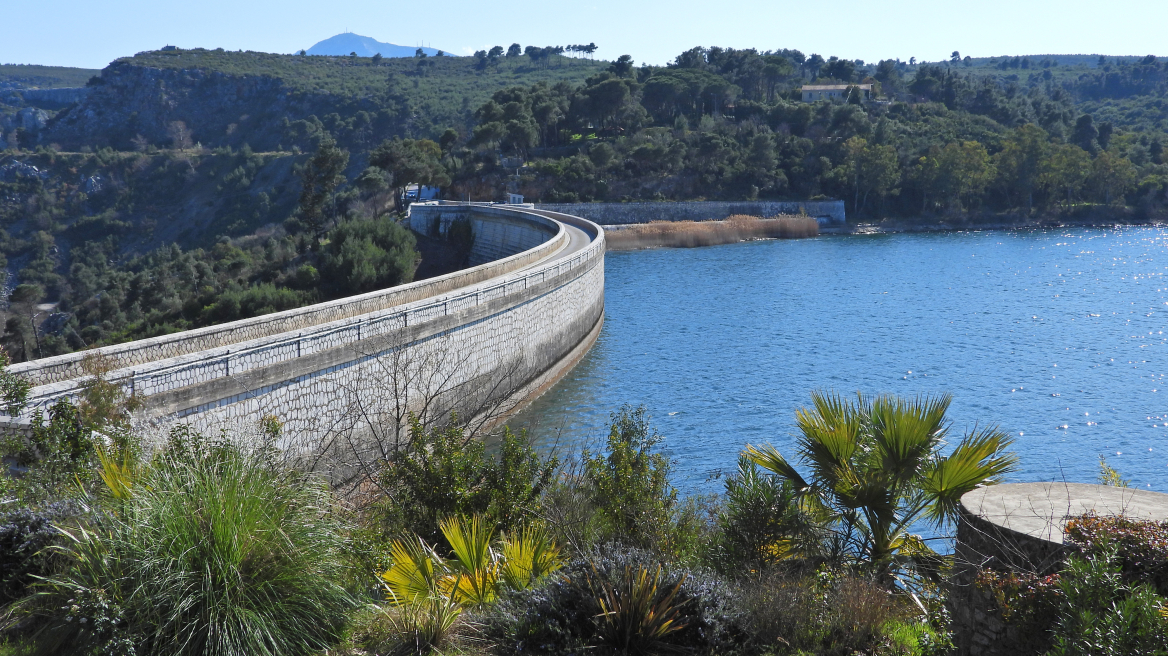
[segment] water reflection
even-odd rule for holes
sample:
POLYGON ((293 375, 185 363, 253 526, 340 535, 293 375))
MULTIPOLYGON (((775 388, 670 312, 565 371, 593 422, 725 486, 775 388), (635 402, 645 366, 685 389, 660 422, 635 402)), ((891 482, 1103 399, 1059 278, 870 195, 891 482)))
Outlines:
POLYGON ((1022 465, 1014 480, 1094 481, 1100 455, 1141 488, 1168 492, 1168 402, 1165 321, 1168 311, 1168 235, 1159 227, 823 237, 812 240, 756 242, 700 249, 609 253, 606 258, 606 325, 598 343, 575 370, 518 418, 545 444, 577 445, 602 439, 610 413, 624 402, 647 405, 676 463, 675 484, 689 492, 721 490, 715 475, 733 469, 737 453, 745 443, 773 442, 783 453, 793 453, 794 413, 815 389, 913 394, 953 392, 950 416, 958 432, 994 422, 1015 436, 1022 465))

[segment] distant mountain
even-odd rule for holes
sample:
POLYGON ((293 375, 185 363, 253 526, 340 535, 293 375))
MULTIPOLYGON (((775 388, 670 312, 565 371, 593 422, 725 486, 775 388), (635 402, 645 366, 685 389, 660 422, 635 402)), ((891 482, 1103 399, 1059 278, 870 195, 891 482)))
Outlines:
MULTIPOLYGON (((398 45, 380 42, 372 38, 351 33, 342 33, 319 42, 307 50, 308 55, 318 55, 345 56, 355 52, 362 57, 370 57, 378 53, 385 57, 414 57, 418 47, 398 45)), ((423 46, 422 51, 431 56, 437 55, 440 50, 423 46)), ((443 51, 447 55, 451 54, 447 51, 443 51)))

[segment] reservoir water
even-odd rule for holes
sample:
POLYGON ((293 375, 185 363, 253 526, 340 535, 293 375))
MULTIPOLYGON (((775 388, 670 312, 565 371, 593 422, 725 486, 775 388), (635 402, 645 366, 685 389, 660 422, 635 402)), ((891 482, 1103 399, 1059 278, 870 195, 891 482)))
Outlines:
POLYGON ((771 442, 785 454, 794 456, 795 410, 808 404, 811 390, 915 395, 950 391, 954 398, 949 413, 956 438, 976 425, 996 424, 1014 436, 1021 464, 1011 481, 1095 481, 1100 455, 1139 488, 1168 492, 1168 266, 1168 230, 1143 227, 822 237, 796 241, 762 241, 696 249, 667 249, 609 253, 606 257, 606 323, 597 344, 573 371, 517 418, 543 444, 566 450, 600 444, 611 413, 623 403, 646 405, 675 465, 672 481, 684 492, 720 492, 718 474, 732 472, 743 445, 771 442))

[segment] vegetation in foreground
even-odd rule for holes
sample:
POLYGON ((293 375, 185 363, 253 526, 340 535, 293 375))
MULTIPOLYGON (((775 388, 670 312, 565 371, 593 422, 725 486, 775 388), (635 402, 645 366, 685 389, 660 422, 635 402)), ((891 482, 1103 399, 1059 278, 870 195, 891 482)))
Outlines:
MULTIPOLYGON (((602 445, 562 460, 536 453, 524 435, 505 431, 490 449, 458 425, 415 421, 359 482, 335 488, 272 446, 284 436, 274 418, 248 434, 203 436, 181 426, 156 448, 140 443, 130 428, 127 402, 97 376, 76 407, 62 401, 32 436, 9 435, 4 450, 27 471, 2 479, 8 507, 0 526, 6 648, 12 653, 52 653, 67 644, 74 654, 252 654, 566 653, 843 654, 945 654, 953 647, 943 585, 950 562, 915 531, 922 521, 946 527, 962 492, 997 481, 1013 469, 1009 438, 993 428, 950 439, 946 397, 910 399, 814 394, 811 406, 798 414, 799 442, 791 460, 771 447, 747 447, 722 496, 682 498, 670 483, 669 465, 644 408, 620 408, 602 445)), ((1074 539, 1089 547, 1058 576, 1039 631, 1054 654, 1084 654, 1100 635, 1117 645, 1112 653, 1164 644, 1162 527, 1088 517, 1073 526, 1074 539)), ((985 574, 1013 621, 1038 621, 1034 598, 985 574)), ((13 403, 21 403, 19 387, 5 386, 13 403)))

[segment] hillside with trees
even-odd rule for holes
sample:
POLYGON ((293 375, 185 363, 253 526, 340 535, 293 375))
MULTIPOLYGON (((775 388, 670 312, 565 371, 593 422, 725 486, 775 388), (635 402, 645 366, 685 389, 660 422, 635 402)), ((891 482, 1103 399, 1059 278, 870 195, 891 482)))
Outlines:
POLYGON ((596 45, 534 46, 511 44, 462 57, 362 58, 187 50, 142 53, 116 61, 87 82, 90 90, 82 102, 56 109, 8 95, 0 155, 0 246, 10 299, 3 340, 14 359, 33 358, 247 317, 396 284, 443 270, 421 255, 444 249, 398 226, 410 184, 437 186, 445 199, 496 200, 513 190, 536 202, 725 199, 845 199, 850 220, 915 222, 1148 221, 1163 217, 1168 203, 1166 61, 1152 57, 1018 57, 924 63, 883 60, 875 64, 786 50, 693 48, 663 67, 639 66, 626 55, 610 62, 592 60, 596 45), (816 82, 850 87, 845 101, 803 103, 799 88, 816 82), (872 84, 874 100, 855 92, 859 84, 872 84))

